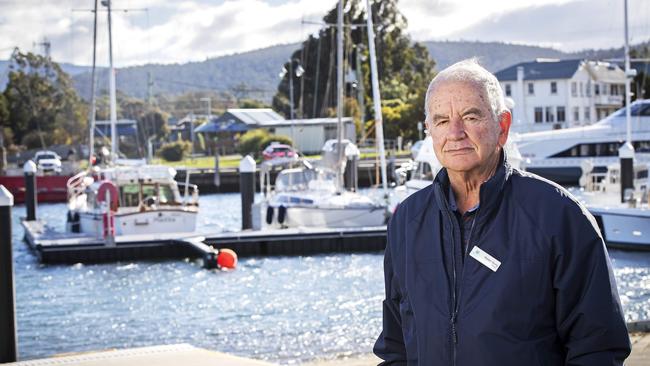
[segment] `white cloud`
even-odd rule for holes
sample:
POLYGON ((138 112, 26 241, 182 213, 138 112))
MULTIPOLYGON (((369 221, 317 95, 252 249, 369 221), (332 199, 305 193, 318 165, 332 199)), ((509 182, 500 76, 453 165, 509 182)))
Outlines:
MULTIPOLYGON (((298 42, 316 31, 319 27, 301 23, 302 18, 317 21, 336 4, 336 0, 190 0, 185 1, 157 0, 113 0, 113 8, 148 8, 148 13, 137 11, 128 12, 116 11, 113 17, 115 64, 121 66, 153 62, 164 63, 198 61, 211 57, 286 43, 298 42)), ((399 7, 408 20, 410 33, 415 40, 449 39, 494 40, 532 44, 554 45, 564 50, 570 50, 589 47, 614 47, 622 43, 622 0, 400 0, 399 7)), ((46 37, 52 42, 52 53, 55 60, 87 65, 91 62, 92 42, 92 12, 73 12, 72 9, 88 9, 93 3, 89 0, 70 0, 63 2, 50 2, 39 0, 10 1, 0 3, 0 59, 7 59, 13 47, 18 46, 24 50, 39 50, 33 45, 46 37)), ((631 40, 637 42, 650 38, 650 0, 630 0, 631 40)), ((106 64, 107 57, 106 13, 101 11, 98 29, 98 63, 106 64)))

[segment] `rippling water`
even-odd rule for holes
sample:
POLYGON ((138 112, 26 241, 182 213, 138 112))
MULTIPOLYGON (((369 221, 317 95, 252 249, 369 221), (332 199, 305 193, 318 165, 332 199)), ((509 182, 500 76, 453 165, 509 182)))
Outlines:
MULTIPOLYGON (((209 271, 191 261, 152 261, 89 265, 40 265, 21 240, 23 233, 18 216, 25 216, 25 208, 20 204, 13 209, 13 225, 19 353, 21 359, 30 359, 59 353, 166 344, 187 343, 204 348, 286 364, 294 364, 314 359, 369 353, 381 326, 381 301, 383 297, 382 253, 339 254, 298 257, 242 258, 237 270, 231 272, 209 271)), ((627 320, 650 319, 650 253, 610 251, 627 320)), ((241 227, 239 194, 202 195, 198 229, 202 233, 235 230, 241 227)), ((40 204, 38 216, 63 230, 65 217, 65 204, 40 204)))

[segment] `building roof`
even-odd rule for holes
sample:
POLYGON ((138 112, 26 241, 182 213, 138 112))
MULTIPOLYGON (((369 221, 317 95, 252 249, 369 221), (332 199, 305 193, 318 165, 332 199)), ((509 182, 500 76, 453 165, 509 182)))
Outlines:
MULTIPOLYGON (((137 136, 137 123, 135 120, 121 119, 116 121, 116 131, 119 136, 137 136)), ((111 137, 111 132, 110 121, 104 120, 95 121, 95 126, 94 135, 100 137, 111 137)))
POLYGON ((587 63, 587 70, 592 76, 595 81, 603 82, 616 83, 625 83, 625 72, 619 67, 613 63, 597 61, 591 61, 587 63))
POLYGON ((224 114, 210 121, 219 123, 224 122, 237 121, 242 122, 248 125, 258 125, 265 122, 274 121, 281 121, 285 119, 270 108, 258 108, 256 109, 227 109, 224 114))
POLYGON ((564 79, 570 79, 575 74, 584 59, 562 60, 539 59, 535 61, 518 63, 502 70, 498 71, 495 75, 499 81, 513 81, 517 80, 517 67, 524 66, 524 80, 564 79))
POLYGON ((234 121, 218 122, 220 123, 214 122, 205 123, 198 127, 193 131, 196 133, 207 133, 230 132, 244 132, 254 127, 243 123, 234 121))

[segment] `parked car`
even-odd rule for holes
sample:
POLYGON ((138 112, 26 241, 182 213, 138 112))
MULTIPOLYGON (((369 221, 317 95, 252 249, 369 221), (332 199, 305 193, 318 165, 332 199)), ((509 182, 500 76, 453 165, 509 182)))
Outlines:
POLYGON ((272 144, 268 146, 263 150, 262 155, 264 160, 268 160, 280 158, 297 158, 297 153, 290 145, 276 143, 272 143, 272 144))
POLYGON ((34 159, 38 169, 45 173, 61 173, 61 159, 59 155, 52 151, 46 150, 42 150, 44 151, 39 151, 35 154, 34 159))

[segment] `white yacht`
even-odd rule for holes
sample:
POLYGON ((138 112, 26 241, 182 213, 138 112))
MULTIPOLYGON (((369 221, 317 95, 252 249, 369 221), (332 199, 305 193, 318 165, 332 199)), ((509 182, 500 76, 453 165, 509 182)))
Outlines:
POLYGON ((99 169, 90 172, 84 171, 71 178, 68 182, 68 230, 106 238, 122 235, 194 232, 198 213, 198 188, 186 182, 182 196, 179 189, 179 185, 174 179, 176 172, 174 168, 152 165, 142 165, 140 166, 116 166, 99 169))
MULTIPOLYGON (((608 166, 619 161, 618 149, 626 140, 626 112, 624 107, 599 122, 589 126, 523 134, 516 136, 515 140, 525 162, 527 170, 562 184, 576 184, 581 174, 581 163, 587 159, 592 161, 595 172, 605 172, 608 166)), ((650 162, 650 100, 638 100, 631 104, 631 129, 632 143, 636 152, 635 158, 638 163, 650 162)))

